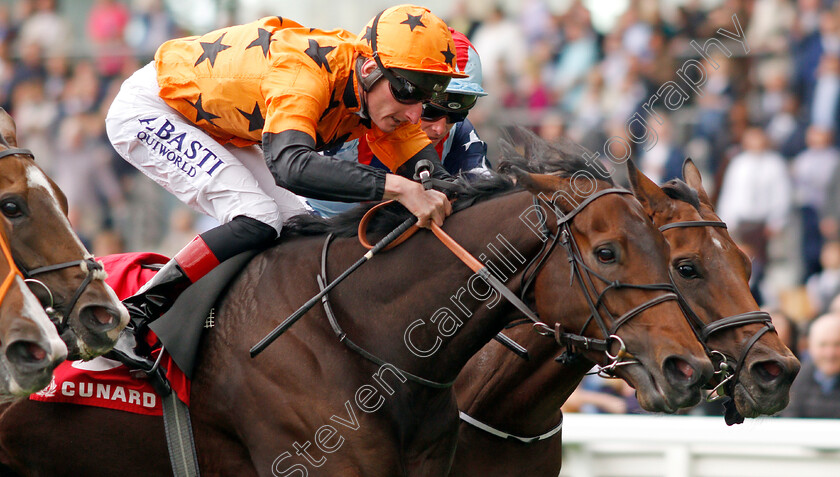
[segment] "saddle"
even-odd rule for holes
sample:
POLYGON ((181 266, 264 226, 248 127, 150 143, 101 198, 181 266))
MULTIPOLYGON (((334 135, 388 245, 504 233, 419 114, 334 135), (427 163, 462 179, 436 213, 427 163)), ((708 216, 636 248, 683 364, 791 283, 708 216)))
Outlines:
POLYGON ((161 343, 181 370, 191 379, 194 373, 196 357, 201 336, 206 326, 211 327, 208 318, 222 293, 233 280, 260 250, 250 250, 235 256, 223 262, 203 278, 188 287, 176 300, 169 310, 147 327, 154 332, 161 343))

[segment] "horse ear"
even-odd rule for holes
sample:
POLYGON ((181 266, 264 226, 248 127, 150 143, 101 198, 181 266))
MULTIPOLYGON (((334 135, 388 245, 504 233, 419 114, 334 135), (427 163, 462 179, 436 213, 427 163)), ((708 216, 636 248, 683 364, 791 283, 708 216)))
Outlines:
POLYGON ((682 169, 683 178, 688 185, 697 191, 699 199, 702 203, 711 207, 711 202, 702 184, 702 178, 699 170, 690 157, 684 161, 682 169))
POLYGON ((4 141, 11 147, 17 147, 16 136, 16 128, 13 118, 2 108, 0 108, 0 135, 4 141))
POLYGON ((637 168, 633 160, 631 159, 626 162, 628 171, 628 176, 633 194, 642 205, 650 217, 657 211, 662 210, 670 203, 670 199, 662 190, 659 186, 652 181, 637 168))

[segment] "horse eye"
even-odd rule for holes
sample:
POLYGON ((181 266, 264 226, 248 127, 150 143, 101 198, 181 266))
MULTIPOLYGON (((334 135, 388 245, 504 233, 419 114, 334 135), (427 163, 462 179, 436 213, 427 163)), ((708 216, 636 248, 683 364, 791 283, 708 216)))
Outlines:
POLYGON ((20 206, 15 202, 11 200, 8 200, 1 203, 0 208, 5 216, 9 218, 17 218, 23 215, 23 212, 20 206))
POLYGON ((597 250, 596 251, 597 258, 603 263, 611 263, 615 261, 616 257, 615 253, 611 248, 604 247, 597 250))
POLYGON ((700 277, 698 272, 694 265, 686 263, 682 263, 676 267, 678 272, 683 278, 690 279, 695 279, 700 277))

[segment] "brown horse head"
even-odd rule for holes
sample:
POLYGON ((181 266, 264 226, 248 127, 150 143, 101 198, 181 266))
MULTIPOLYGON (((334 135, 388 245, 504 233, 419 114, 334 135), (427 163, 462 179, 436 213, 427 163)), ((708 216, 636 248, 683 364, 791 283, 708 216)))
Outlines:
POLYGON ((670 412, 700 402, 700 386, 712 376, 712 365, 678 305, 668 274, 668 246, 661 234, 652 224, 639 202, 628 191, 618 190, 591 165, 567 161, 556 174, 519 174, 517 182, 541 199, 547 218, 546 241, 556 238, 569 254, 557 250, 550 254, 535 281, 534 294, 539 316, 547 323, 561 323, 559 329, 606 341, 607 352, 592 351, 586 343, 574 345, 585 357, 608 368, 608 373, 623 378, 635 388, 640 403, 646 410, 670 412), (565 305, 582 292, 588 294, 592 313, 587 320, 584 315, 577 321, 564 313, 565 305), (569 277, 570 260, 573 268, 569 277))
MULTIPOLYGON (((769 326, 769 316, 760 312, 748 285, 751 269, 750 259, 736 245, 715 212, 702 183, 699 171, 689 158, 682 167, 685 181, 673 180, 660 188, 628 161, 632 189, 643 205, 647 214, 663 232, 671 247, 670 264, 675 283, 699 320, 697 328, 716 361, 723 359, 729 369, 729 381, 718 389, 732 395, 739 413, 746 417, 777 413, 788 404, 790 387, 799 370, 799 362, 769 326)), ((722 376, 718 373, 713 384, 717 385, 722 376)))
POLYGON ((23 274, 31 280, 30 287, 44 304, 51 307, 54 321, 73 358, 88 359, 105 353, 113 346, 120 332, 128 323, 128 314, 112 290, 104 281, 105 274, 85 248, 73 230, 67 216, 67 200, 59 188, 37 165, 28 151, 13 152, 17 145, 13 119, 4 111, 0 110, 0 210, 6 220, 7 233, 15 261, 23 274))
POLYGON ((28 288, 13 261, 4 228, 0 227, 0 310, 0 400, 14 396, 24 396, 40 390, 50 383, 52 372, 67 356, 67 349, 37 299, 28 288))

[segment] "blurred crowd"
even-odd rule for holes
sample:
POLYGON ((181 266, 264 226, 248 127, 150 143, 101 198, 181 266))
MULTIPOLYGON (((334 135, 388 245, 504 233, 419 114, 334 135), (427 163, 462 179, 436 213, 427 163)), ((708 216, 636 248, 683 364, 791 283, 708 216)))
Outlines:
MULTIPOLYGON (((495 162, 498 125, 523 124, 550 141, 568 139, 611 158, 618 182, 623 174, 615 159, 631 156, 651 178, 661 183, 680 175, 683 158, 691 156, 703 172, 704 184, 733 236, 753 260, 752 290, 760 304, 773 309, 805 338, 809 321, 840 307, 840 131, 840 3, 835 0, 632 0, 611 26, 596 29, 589 6, 599 2, 522 0, 513 9, 462 0, 441 14, 450 25, 468 35, 482 58, 486 96, 469 115, 489 147, 490 161, 495 162)), ((95 254, 145 250, 172 255, 197 233, 211 226, 119 159, 104 135, 104 114, 123 80, 151 59, 157 47, 167 39, 193 33, 180 30, 162 0, 93 0, 82 32, 62 15, 59 0, 19 0, 0 5, 0 105, 15 117, 19 145, 33 149, 39 163, 67 194, 72 223, 95 254)), ((805 352, 807 339, 798 343, 805 352)))
POLYGON ((0 4, 0 104, 16 121, 18 144, 32 150, 39 164, 67 195, 72 223, 90 250, 99 255, 130 250, 150 250, 172 255, 193 237, 196 217, 185 210, 159 188, 118 157, 111 147, 104 130, 105 113, 123 80, 152 58, 157 46, 168 39, 187 34, 180 31, 160 0, 136 0, 129 3, 112 0, 95 0, 87 13, 83 32, 60 13, 58 0, 18 0, 10 4, 0 4))

